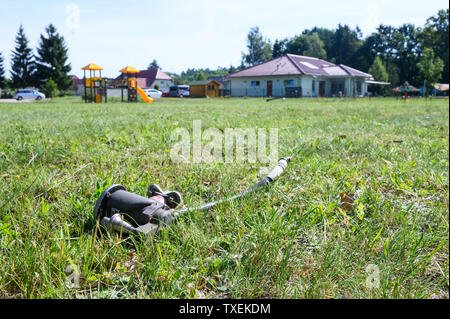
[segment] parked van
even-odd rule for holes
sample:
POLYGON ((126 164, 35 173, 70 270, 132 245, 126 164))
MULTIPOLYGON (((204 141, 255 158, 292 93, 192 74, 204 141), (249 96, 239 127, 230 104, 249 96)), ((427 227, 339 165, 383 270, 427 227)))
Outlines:
POLYGON ((169 94, 170 97, 185 97, 190 96, 190 89, 189 85, 175 85, 170 87, 169 94))
POLYGON ((25 99, 34 99, 38 100, 45 99, 45 95, 37 90, 33 89, 20 89, 14 94, 14 98, 19 101, 25 99))

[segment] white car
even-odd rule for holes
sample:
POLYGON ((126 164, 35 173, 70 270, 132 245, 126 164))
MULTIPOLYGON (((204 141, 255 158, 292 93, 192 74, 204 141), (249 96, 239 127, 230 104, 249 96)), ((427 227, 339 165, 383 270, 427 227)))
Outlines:
POLYGON ((20 89, 15 93, 14 94, 14 98, 19 101, 25 99, 33 99, 38 100, 45 99, 45 95, 37 90, 33 89, 20 89))
POLYGON ((162 94, 162 92, 158 90, 154 89, 145 89, 144 91, 149 97, 154 98, 161 98, 162 94))

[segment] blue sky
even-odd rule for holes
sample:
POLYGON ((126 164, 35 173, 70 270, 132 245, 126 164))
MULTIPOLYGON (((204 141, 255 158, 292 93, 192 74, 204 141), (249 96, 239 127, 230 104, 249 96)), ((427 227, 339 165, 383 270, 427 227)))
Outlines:
POLYGON ((73 74, 82 75, 81 67, 93 61, 104 68, 106 76, 116 76, 119 70, 127 64, 143 70, 155 58, 164 70, 178 73, 188 68, 211 67, 239 65, 242 51, 246 51, 246 36, 251 27, 258 26, 265 37, 273 41, 277 38, 291 37, 305 29, 317 26, 335 29, 339 23, 361 28, 365 36, 371 34, 380 23, 398 26, 404 23, 412 23, 421 27, 428 17, 436 14, 438 10, 448 8, 448 1, 440 0, 377 1, 373 0, 310 1, 298 0, 259 1, 247 0, 169 0, 151 1, 123 0, 75 0, 22 1, 2 0, 0 8, 0 50, 6 59, 6 67, 9 73, 10 53, 14 46, 14 38, 21 23, 33 49, 38 45, 39 37, 49 23, 53 23, 65 39, 69 48, 69 56, 73 74))

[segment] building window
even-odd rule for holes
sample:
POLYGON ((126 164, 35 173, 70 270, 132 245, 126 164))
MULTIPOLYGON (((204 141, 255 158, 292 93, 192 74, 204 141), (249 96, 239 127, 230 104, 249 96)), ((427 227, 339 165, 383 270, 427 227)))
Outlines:
POLYGON ((207 91, 208 90, 214 90, 214 88, 215 90, 214 85, 208 85, 207 91))
POLYGON ((284 80, 284 86, 289 86, 294 85, 294 80, 290 79, 292 80, 284 80))
POLYGON ((361 95, 362 93, 362 82, 360 81, 356 81, 356 90, 358 95, 361 95))
POLYGON ((341 94, 345 95, 345 81, 343 80, 338 79, 336 80, 332 80, 331 85, 331 94, 337 96, 338 96, 341 94), (342 93, 339 93, 340 92, 342 93))
POLYGON ((251 85, 252 87, 255 86, 260 86, 260 81, 251 81, 251 85))
POLYGON ((315 90, 315 80, 312 80, 312 91, 314 94, 315 90))
POLYGON ((301 97, 303 95, 302 92, 302 88, 300 87, 286 87, 285 91, 285 95, 288 97, 301 97))

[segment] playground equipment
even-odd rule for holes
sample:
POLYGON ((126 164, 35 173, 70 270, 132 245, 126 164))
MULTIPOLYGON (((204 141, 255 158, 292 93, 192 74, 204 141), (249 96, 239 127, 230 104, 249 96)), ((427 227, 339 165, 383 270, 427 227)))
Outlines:
POLYGON ((93 63, 91 63, 82 68, 84 72, 84 92, 85 102, 90 102, 101 103, 103 99, 106 104, 107 102, 107 96, 106 81, 103 80, 100 71, 104 69, 93 63), (89 77, 86 77, 86 71, 89 71, 89 77), (99 71, 98 76, 96 76, 96 71, 99 71), (88 96, 88 89, 89 91, 89 99, 88 96))
POLYGON ((142 89, 138 84, 137 75, 140 71, 130 66, 126 66, 126 67, 120 70, 121 74, 121 98, 124 103, 124 89, 126 89, 127 95, 127 102, 137 102, 137 94, 139 94, 143 100, 147 103, 153 102, 153 99, 148 96, 142 89))
POLYGON ((419 89, 413 86, 407 82, 404 83, 404 84, 400 86, 393 89, 392 90, 393 92, 402 93, 403 93, 403 99, 408 99, 408 94, 412 94, 411 95, 415 93, 417 94, 421 91, 419 89))

